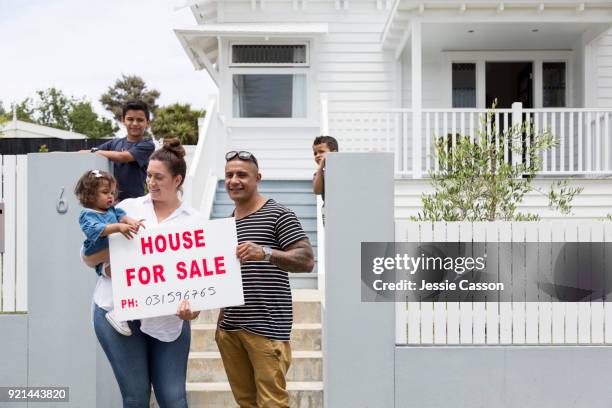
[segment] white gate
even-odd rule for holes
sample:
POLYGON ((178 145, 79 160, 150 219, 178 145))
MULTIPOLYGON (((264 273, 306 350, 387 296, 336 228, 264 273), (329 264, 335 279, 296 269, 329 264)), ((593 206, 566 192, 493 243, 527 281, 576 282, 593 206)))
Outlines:
MULTIPOLYGON (((7 155, 0 156, 1 170, 1 200, 4 204, 4 229, 0 234, 4 234, 4 252, 0 254, 0 313, 27 312, 27 211, 28 207, 27 198, 27 155, 7 155)), ((44 222, 44 220, 35 220, 35 222, 44 222)))

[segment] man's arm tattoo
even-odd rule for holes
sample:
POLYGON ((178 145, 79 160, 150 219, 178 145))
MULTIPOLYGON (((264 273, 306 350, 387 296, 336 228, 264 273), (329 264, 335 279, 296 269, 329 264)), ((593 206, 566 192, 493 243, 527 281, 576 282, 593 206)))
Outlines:
POLYGON ((279 250, 274 250, 269 261, 284 271, 293 272, 311 272, 314 266, 314 258, 312 248, 309 240, 306 238, 296 242, 288 247, 285 251, 279 250))

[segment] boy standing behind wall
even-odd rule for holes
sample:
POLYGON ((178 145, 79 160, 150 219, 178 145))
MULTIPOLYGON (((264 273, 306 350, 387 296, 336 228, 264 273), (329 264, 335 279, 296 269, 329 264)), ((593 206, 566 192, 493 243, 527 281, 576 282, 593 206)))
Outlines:
POLYGON ((150 114, 148 106, 143 101, 127 101, 122 108, 122 121, 127 131, 126 137, 112 139, 97 147, 92 148, 91 152, 102 156, 113 162, 114 175, 117 180, 119 189, 118 199, 121 201, 127 198, 137 198, 143 196, 149 158, 155 149, 155 145, 150 137, 145 137, 145 133, 150 123, 150 114))
POLYGON ((317 163, 318 167, 313 177, 313 192, 318 195, 321 195, 323 200, 323 209, 322 214, 323 222, 325 223, 324 203, 325 199, 325 183, 324 179, 325 173, 325 159, 328 152, 338 152, 339 148, 337 140, 333 137, 329 136, 319 136, 315 138, 312 146, 315 162, 317 163))

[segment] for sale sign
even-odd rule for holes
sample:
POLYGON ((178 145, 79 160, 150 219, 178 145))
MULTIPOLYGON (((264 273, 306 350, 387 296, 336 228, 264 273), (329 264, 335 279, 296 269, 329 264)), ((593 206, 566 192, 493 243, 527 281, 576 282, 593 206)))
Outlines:
POLYGON ((141 229, 133 239, 129 240, 119 234, 109 236, 114 306, 117 317, 121 320, 129 320, 175 314, 179 303, 184 299, 189 300, 192 310, 203 310, 244 304, 240 265, 236 257, 237 238, 234 217, 211 221, 205 220, 159 227, 154 229, 141 229))

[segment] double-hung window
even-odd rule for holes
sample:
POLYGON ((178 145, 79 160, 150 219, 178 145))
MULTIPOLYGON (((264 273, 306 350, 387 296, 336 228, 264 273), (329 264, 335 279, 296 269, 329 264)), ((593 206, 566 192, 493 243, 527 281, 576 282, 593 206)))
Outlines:
POLYGON ((230 65, 232 76, 232 110, 234 118, 307 118, 307 70, 309 64, 307 43, 293 44, 236 44, 231 44, 230 65))

